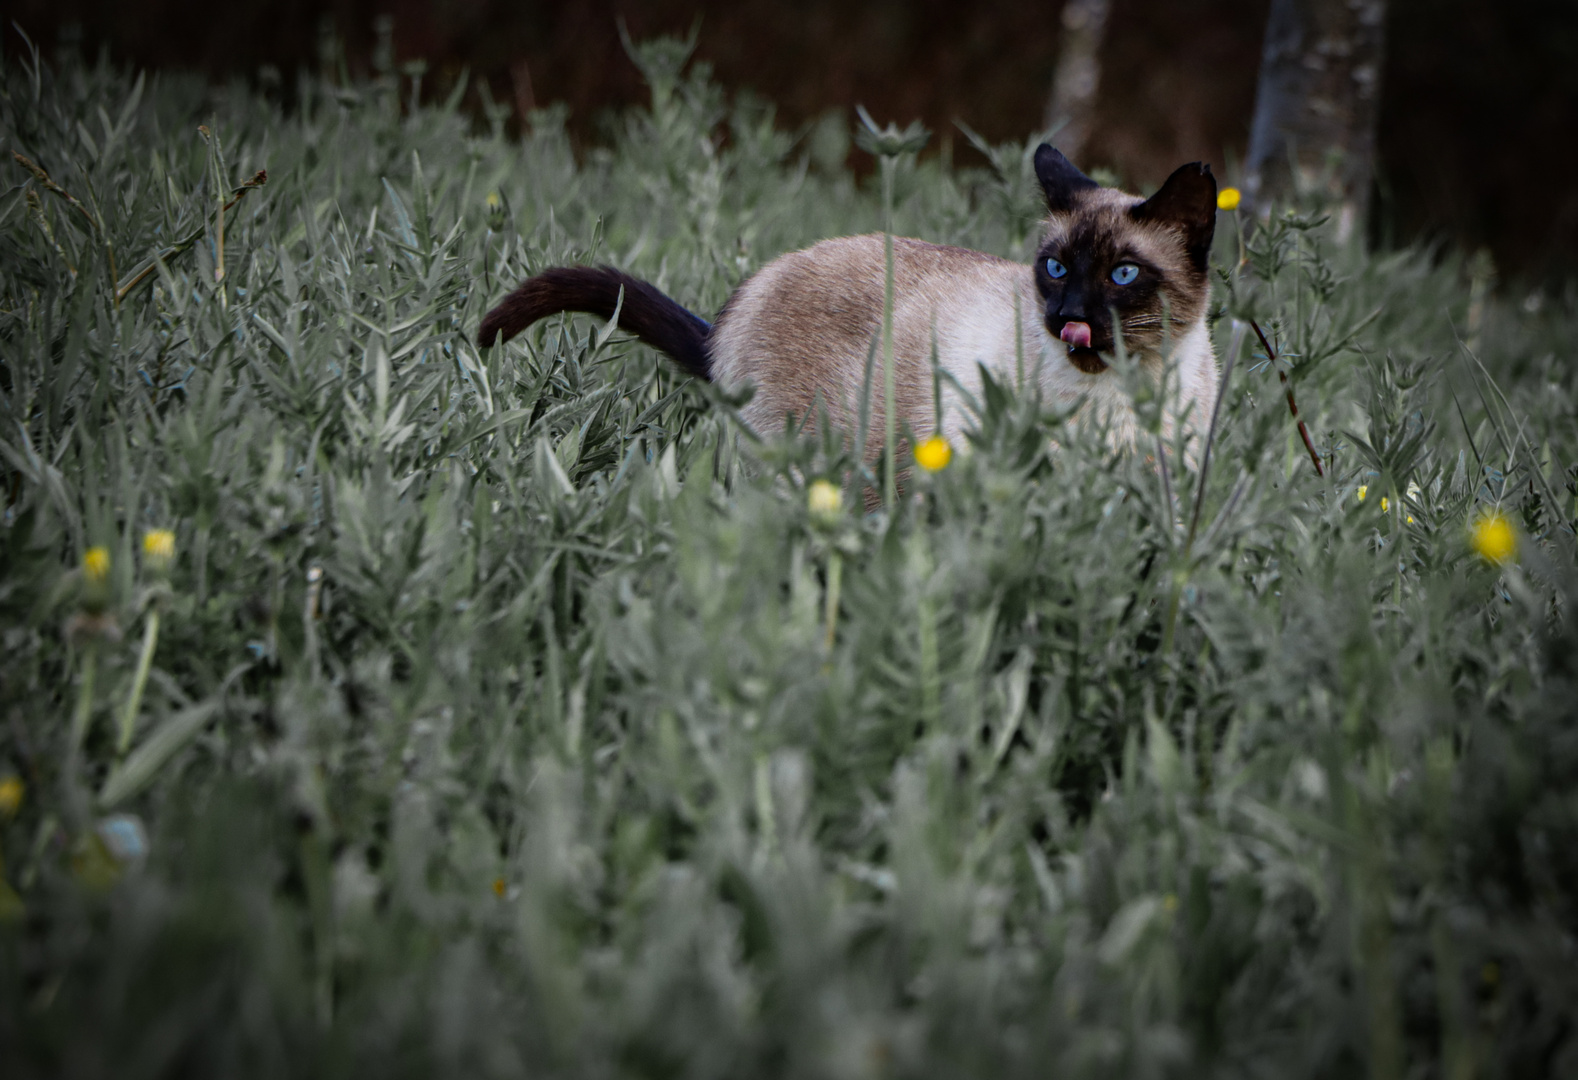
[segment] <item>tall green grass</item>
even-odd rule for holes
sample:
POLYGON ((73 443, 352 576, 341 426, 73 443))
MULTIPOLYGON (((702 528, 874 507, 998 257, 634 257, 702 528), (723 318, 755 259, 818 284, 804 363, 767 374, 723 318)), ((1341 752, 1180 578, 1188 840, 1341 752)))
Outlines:
MULTIPOLYGON (((728 99, 678 43, 639 46, 652 104, 615 118, 605 147, 573 155, 558 110, 535 112, 518 142, 447 103, 425 106, 392 70, 354 86, 302 80, 290 115, 243 88, 7 55, 0 89, 0 443, 6 487, 0 587, 0 1051, 8 1075, 1147 1076, 1534 1076, 1578 1071, 1578 639, 1573 534, 1578 495, 1577 310, 1551 301, 1537 314, 1477 294, 1454 256, 1340 246, 1312 207, 1241 237, 1230 214, 1219 228, 1218 349, 1235 360, 1206 477, 1173 456, 1116 453, 1023 387, 988 384, 971 444, 881 514, 811 515, 806 486, 854 464, 836 437, 741 432, 731 399, 588 318, 551 318, 506 347, 472 345, 480 315, 517 280, 547 265, 611 260, 708 315, 767 258, 822 237, 881 227, 882 198, 841 164, 847 132, 785 133, 761 103, 728 99), (1514 524, 1516 554, 1496 565, 1473 550, 1469 527, 1492 512, 1514 524), (1326 474, 1303 451, 1275 367, 1288 374, 1326 474), (141 549, 157 528, 176 535, 168 576, 141 549), (137 671, 152 612, 161 619, 147 678, 137 671), (1273 339, 1275 362, 1242 329, 1251 318, 1273 339), (842 566, 829 647, 827 584, 842 566)), ((1027 139, 974 170, 903 158, 891 177, 897 231, 1029 259, 1039 216, 1027 139)))

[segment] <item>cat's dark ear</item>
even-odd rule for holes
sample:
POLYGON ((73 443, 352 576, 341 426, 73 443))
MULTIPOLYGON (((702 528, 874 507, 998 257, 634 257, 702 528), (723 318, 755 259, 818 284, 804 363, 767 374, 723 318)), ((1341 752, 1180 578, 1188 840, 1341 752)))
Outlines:
POLYGON ((1035 172, 1045 192, 1048 208, 1052 212, 1064 212, 1072 209, 1075 194, 1081 190, 1098 188, 1097 184, 1078 169, 1061 153, 1049 144, 1043 143, 1037 149, 1034 159, 1035 172))
POLYGON ((1131 209, 1129 214, 1137 221, 1170 224, 1181 228, 1189 258, 1196 269, 1203 272, 1207 266, 1216 222, 1217 200, 1217 186, 1208 164, 1196 162, 1179 167, 1151 198, 1131 209))

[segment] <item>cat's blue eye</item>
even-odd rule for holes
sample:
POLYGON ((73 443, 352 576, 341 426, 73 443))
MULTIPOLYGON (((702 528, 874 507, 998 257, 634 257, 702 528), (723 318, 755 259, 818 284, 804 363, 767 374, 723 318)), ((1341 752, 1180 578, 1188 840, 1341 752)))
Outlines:
POLYGON ((1065 276, 1068 272, 1066 267, 1056 259, 1048 258, 1046 262, 1046 268, 1049 275, 1052 279, 1059 279, 1065 276))
POLYGON ((1135 264, 1125 263, 1117 266, 1111 273, 1111 280, 1122 287, 1128 285, 1136 280, 1139 275, 1139 269, 1135 264))

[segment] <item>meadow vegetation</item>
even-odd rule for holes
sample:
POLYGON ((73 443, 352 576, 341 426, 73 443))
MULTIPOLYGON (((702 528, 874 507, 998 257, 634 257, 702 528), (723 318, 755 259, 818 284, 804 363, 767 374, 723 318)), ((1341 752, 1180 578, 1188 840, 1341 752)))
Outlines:
MULTIPOLYGON (((602 146, 575 154, 552 107, 507 138, 502 106, 474 124, 459 98, 421 105, 411 68, 352 85, 303 79, 290 112, 246 88, 12 54, 0 81, 0 448, 5 513, 0 534, 0 1045, 8 1076, 272 1075, 1524 1077, 1578 1072, 1578 566, 1578 302, 1501 293, 1451 251, 1364 252, 1307 205, 1256 229, 1224 210, 1217 232, 1216 342, 1232 366, 1205 475, 1173 450, 1119 453, 1020 382, 988 385, 969 444, 930 454, 890 513, 858 509, 881 481, 833 434, 742 431, 731 398, 589 317, 554 318, 496 349, 473 344, 480 315, 521 277, 549 265, 611 260, 709 316, 767 258, 823 237, 881 228, 880 188, 846 168, 847 130, 782 131, 764 103, 726 96, 676 41, 638 47, 651 105, 610 119, 602 146), (1288 413, 1285 375, 1321 460, 1318 473, 1288 413)), ((893 171, 896 231, 1029 260, 1041 214, 1026 138, 972 168, 906 155, 893 171)), ((1138 373, 1115 372, 1154 423, 1155 392, 1138 373)))

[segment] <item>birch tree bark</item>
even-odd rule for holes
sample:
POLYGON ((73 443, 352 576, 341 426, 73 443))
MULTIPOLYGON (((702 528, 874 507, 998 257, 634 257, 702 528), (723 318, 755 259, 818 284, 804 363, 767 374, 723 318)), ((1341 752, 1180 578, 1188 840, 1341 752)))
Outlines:
POLYGON ((1266 33, 1246 167, 1245 192, 1251 211, 1264 215, 1273 202, 1313 190, 1324 191, 1338 203, 1339 236, 1345 240, 1364 219, 1371 184, 1383 54, 1386 0, 1272 0, 1266 33))
POLYGON ((1110 0, 1066 0, 1062 13, 1063 36, 1044 120, 1046 129, 1055 129, 1053 141, 1067 159, 1080 161, 1092 130, 1094 112, 1100 81, 1100 50, 1106 30, 1111 5, 1110 0))

